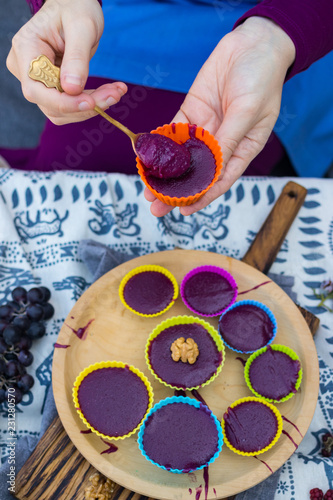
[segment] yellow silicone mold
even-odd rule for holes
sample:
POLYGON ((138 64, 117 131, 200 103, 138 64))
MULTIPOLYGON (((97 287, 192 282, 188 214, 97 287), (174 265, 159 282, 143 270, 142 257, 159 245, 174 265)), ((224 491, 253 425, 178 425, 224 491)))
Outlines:
POLYGON ((155 327, 149 336, 146 344, 145 353, 145 360, 150 371, 159 382, 172 389, 184 390, 184 387, 179 387, 168 384, 157 375, 151 365, 149 358, 149 347, 151 342, 164 330, 170 327, 180 324, 189 324, 196 323, 201 325, 206 329, 213 339, 216 345, 218 351, 222 353, 222 359, 220 364, 217 368, 216 371, 212 377, 200 385, 193 387, 186 387, 186 390, 196 390, 205 386, 214 381, 221 371, 225 361, 225 347, 220 335, 212 325, 206 321, 196 317, 183 315, 184 316, 175 316, 165 320, 155 327))
POLYGON ((258 451, 250 452, 244 452, 235 448, 229 441, 226 435, 226 428, 224 416, 221 423, 223 431, 224 441, 229 448, 235 453, 244 456, 256 456, 263 453, 267 451, 274 446, 280 437, 282 432, 283 424, 282 416, 276 407, 266 401, 262 398, 249 397, 245 397, 238 400, 232 403, 228 408, 233 408, 241 403, 251 401, 258 402, 267 406, 273 412, 276 417, 277 421, 277 431, 275 436, 271 443, 264 448, 258 451))
POLYGON ((153 406, 153 391, 150 382, 142 372, 133 366, 117 361, 105 361, 101 362, 98 362, 85 368, 77 377, 74 383, 72 394, 75 408, 84 424, 93 432, 104 439, 121 440, 133 435, 141 426, 147 414, 153 406), (119 436, 109 436, 101 433, 92 426, 90 424, 86 419, 80 408, 78 397, 78 392, 80 385, 85 377, 92 372, 102 368, 114 368, 126 368, 130 370, 141 379, 147 389, 148 397, 148 406, 146 412, 137 426, 131 431, 125 435, 119 436))
MULTIPOLYGON (((267 350, 268 346, 266 346, 253 353, 248 359, 245 365, 244 370, 244 376, 246 384, 253 394, 259 398, 263 399, 268 402, 273 403, 281 403, 286 401, 293 397, 295 393, 291 392, 284 397, 278 400, 271 399, 264 396, 256 392, 252 386, 249 375, 250 367, 252 363, 256 358, 267 350)), ((298 355, 290 348, 283 345, 275 344, 269 346, 273 350, 279 351, 284 353, 288 355, 292 359, 300 362, 298 355)), ((295 384, 295 392, 299 389, 302 379, 302 368, 300 367, 297 380, 295 384)))
POLYGON ((175 278, 170 271, 163 267, 158 265, 144 265, 136 268, 127 273, 122 280, 119 287, 119 295, 120 299, 124 306, 132 312, 140 316, 147 317, 153 317, 158 316, 162 314, 171 308, 178 296, 179 290, 178 284, 175 278), (127 304, 124 297, 124 289, 126 285, 130 278, 140 273, 146 272, 151 271, 159 272, 165 275, 171 281, 174 288, 174 293, 172 298, 168 306, 162 310, 156 313, 151 314, 147 314, 141 313, 137 311, 127 304))

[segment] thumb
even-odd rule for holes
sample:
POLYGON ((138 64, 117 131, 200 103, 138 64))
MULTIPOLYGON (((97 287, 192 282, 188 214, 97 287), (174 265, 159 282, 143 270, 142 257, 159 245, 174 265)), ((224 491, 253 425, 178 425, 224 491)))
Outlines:
POLYGON ((65 39, 65 49, 61 67, 61 86, 67 94, 73 95, 77 95, 81 94, 85 86, 89 70, 89 64, 93 47, 96 43, 96 34, 93 27, 84 30, 85 32, 84 36, 82 36, 82 25, 79 23, 72 23, 65 31, 64 37, 65 39))

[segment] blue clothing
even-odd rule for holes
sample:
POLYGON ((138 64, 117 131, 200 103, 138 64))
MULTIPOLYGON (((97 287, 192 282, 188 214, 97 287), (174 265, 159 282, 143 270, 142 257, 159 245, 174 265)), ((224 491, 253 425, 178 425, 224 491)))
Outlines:
POLYGON ((181 92, 187 92, 200 68, 226 32, 231 31, 236 20, 249 9, 251 3, 238 0, 239 6, 235 7, 225 6, 223 2, 214 1, 199 2, 187 0, 164 1, 152 0, 103 0, 103 10, 105 21, 105 29, 96 53, 92 59, 90 67, 90 75, 122 80, 126 82, 181 92))
MULTIPOLYGON (((91 62, 89 74, 146 86, 181 92, 187 92, 201 67, 217 44, 225 34, 231 31, 236 21, 258 1, 254 0, 237 0, 224 2, 220 0, 172 0, 168 1, 150 0, 103 0, 103 7, 105 22, 105 29, 97 51, 91 62)), ((304 177, 322 177, 333 162, 333 59, 333 52, 314 63, 310 68, 292 78, 284 87, 280 114, 274 130, 285 148, 298 174, 304 177)))

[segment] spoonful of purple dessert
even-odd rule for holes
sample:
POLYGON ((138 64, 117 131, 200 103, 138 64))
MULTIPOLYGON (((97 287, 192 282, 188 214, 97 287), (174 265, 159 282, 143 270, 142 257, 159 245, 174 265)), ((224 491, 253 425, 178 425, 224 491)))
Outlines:
POLYGON ((138 134, 134 148, 138 157, 152 176, 165 179, 179 177, 189 169, 191 158, 189 150, 182 145, 177 143, 168 137, 158 134, 142 133, 144 134, 138 134))
MULTIPOLYGON (((135 134, 122 124, 111 117, 96 105, 93 109, 127 135, 131 140, 134 151, 151 175, 155 177, 168 179, 180 176, 188 170, 190 166, 190 153, 186 148, 169 138, 159 134, 143 133, 135 134)), ((34 80, 42 82, 45 86, 58 89, 61 92, 63 92, 60 82, 60 68, 55 66, 46 56, 42 55, 35 59, 31 62, 28 76, 34 80)))

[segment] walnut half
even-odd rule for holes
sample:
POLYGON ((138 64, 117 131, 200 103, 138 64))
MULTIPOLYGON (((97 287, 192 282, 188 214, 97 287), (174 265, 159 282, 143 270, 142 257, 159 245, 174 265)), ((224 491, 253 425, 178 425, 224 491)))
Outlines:
POLYGON ((187 338, 185 342, 185 337, 180 337, 173 342, 170 349, 172 354, 171 355, 173 360, 177 362, 180 360, 184 363, 188 362, 190 364, 194 364, 199 354, 198 346, 195 341, 191 338, 187 338))
POLYGON ((90 476, 89 480, 92 484, 85 489, 85 500, 110 500, 114 491, 115 485, 111 480, 107 478, 97 472, 90 476))

